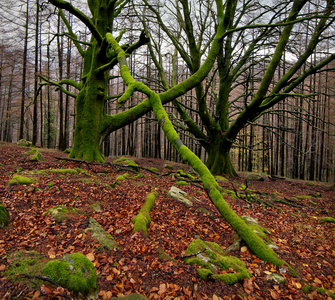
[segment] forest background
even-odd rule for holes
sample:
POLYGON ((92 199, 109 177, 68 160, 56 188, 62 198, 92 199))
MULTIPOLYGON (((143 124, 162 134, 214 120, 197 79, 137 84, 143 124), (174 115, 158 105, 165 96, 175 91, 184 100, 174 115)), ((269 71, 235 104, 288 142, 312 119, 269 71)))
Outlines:
MULTIPOLYGON (((63 93, 63 86, 44 83, 59 82, 65 78, 77 81, 82 79, 83 59, 75 47, 59 12, 53 5, 47 2, 28 1, 9 1, 0 4, 1 31, 0 50, 0 140, 11 142, 24 138, 40 146, 64 150, 73 146, 76 112, 74 90, 69 84, 65 87, 70 93, 63 93)), ((230 157, 234 168, 239 171, 264 172, 269 174, 310 180, 333 181, 335 157, 334 150, 334 69, 331 63, 326 67, 310 75, 289 95, 284 95, 285 99, 261 114, 257 120, 249 120, 236 137, 230 151, 230 157)), ((128 60, 129 69, 134 78, 143 82, 156 92, 161 92, 186 79, 197 70, 192 52, 192 38, 188 36, 187 23, 191 23, 195 33, 194 40, 200 65, 205 61, 217 27, 214 1, 144 1, 140 4, 135 1, 125 1, 112 30, 116 33, 126 30, 123 39, 128 44, 136 43, 142 31, 150 38, 150 45, 141 46, 130 54, 128 60)), ((226 43, 226 53, 230 50, 229 63, 225 62, 227 68, 232 69, 245 57, 244 66, 230 79, 228 121, 230 125, 252 100, 262 80, 282 32, 279 25, 261 36, 259 27, 250 26, 247 30, 237 32, 231 35, 230 46, 226 43), (247 55, 247 50, 253 45, 255 49, 247 55), (251 44, 258 39, 258 45, 251 44)), ((108 134, 102 143, 102 151, 105 156, 127 155, 160 158, 177 161, 181 160, 178 153, 167 140, 153 113, 149 112, 128 125, 108 134)), ((196 88, 181 96, 178 102, 168 103, 165 107, 183 142, 204 161, 209 157, 203 142, 209 136, 193 134, 185 114, 204 132, 206 125, 201 117, 202 112, 199 106, 199 96, 204 97, 210 117, 215 120, 217 116, 220 81, 219 67, 220 57, 202 85, 202 91, 196 88)), ((326 1, 315 1, 305 5, 300 17, 305 19, 295 25, 272 82, 273 88, 301 57, 309 51, 310 40, 320 19, 311 17, 317 12, 325 9, 326 1)), ((286 19, 289 12, 289 1, 274 1, 270 7, 261 1, 243 1, 238 4, 236 16, 240 25, 266 24, 271 21, 278 23, 286 19)), ((135 93, 126 104, 120 107, 117 102, 127 88, 119 75, 119 70, 116 65, 110 74, 106 112, 112 114, 129 109, 142 101, 144 96, 135 93)), ((333 20, 329 18, 317 45, 296 74, 296 78, 332 54, 334 49, 334 35, 333 20)), ((91 35, 74 16, 63 10, 84 50, 88 47, 91 35)), ((70 2, 89 16, 89 8, 79 1, 70 2)))

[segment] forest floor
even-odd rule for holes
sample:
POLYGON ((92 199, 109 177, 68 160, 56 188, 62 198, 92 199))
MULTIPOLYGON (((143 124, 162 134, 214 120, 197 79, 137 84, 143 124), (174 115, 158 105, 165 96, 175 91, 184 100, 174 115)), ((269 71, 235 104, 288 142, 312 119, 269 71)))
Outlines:
POLYGON ((16 251, 35 251, 42 254, 46 259, 58 259, 67 253, 80 252, 86 255, 93 263, 98 274, 99 300, 135 293, 144 295, 152 299, 331 299, 335 293, 335 223, 323 222, 323 217, 335 217, 335 188, 329 184, 283 179, 276 180, 266 177, 264 181, 247 181, 249 195, 257 195, 258 200, 264 201, 263 205, 255 203, 249 204, 241 197, 247 195, 245 173, 238 178, 229 178, 228 182, 219 181, 224 190, 235 190, 242 196, 223 196, 228 203, 239 216, 249 215, 270 231, 270 237, 277 245, 276 253, 296 270, 298 276, 294 277, 284 270, 259 259, 244 246, 229 253, 244 262, 252 278, 230 285, 214 280, 202 279, 197 275, 196 266, 186 264, 182 258, 190 242, 197 238, 218 243, 224 250, 233 242, 234 232, 230 225, 220 216, 199 183, 179 187, 197 200, 192 207, 166 197, 168 189, 176 184, 175 172, 180 169, 189 172, 190 166, 154 159, 133 159, 142 167, 156 167, 158 175, 141 168, 142 176, 137 176, 119 165, 107 164, 96 165, 56 159, 67 155, 59 151, 39 149, 44 157, 44 162, 30 162, 25 154, 30 148, 0 142, 0 200, 10 212, 11 222, 7 227, 0 229, 0 299, 65 299, 67 291, 59 288, 48 282, 44 282, 39 286, 6 275, 16 251), (132 219, 139 212, 148 194, 153 190, 158 191, 159 195, 150 213, 151 219, 147 238, 140 232, 134 233, 132 219), (121 249, 105 249, 86 231, 88 216, 95 218, 120 245, 121 249), (37 181, 29 185, 8 185, 13 175, 19 171, 23 174, 33 170, 47 170, 56 168, 81 168, 86 173, 71 174, 43 173, 34 175, 37 181), (62 205, 83 210, 82 214, 73 214, 58 223, 45 211, 57 205, 62 205), (268 277, 275 272, 285 278, 286 282, 280 284, 268 277), (130 178, 115 184, 116 176, 129 172, 130 178), (172 165, 174 170, 164 168, 165 163, 172 165), (94 204, 99 204, 100 211, 93 210, 94 204), (305 286, 310 286, 309 293, 304 293, 305 286), (266 202, 275 206, 264 206, 266 202))

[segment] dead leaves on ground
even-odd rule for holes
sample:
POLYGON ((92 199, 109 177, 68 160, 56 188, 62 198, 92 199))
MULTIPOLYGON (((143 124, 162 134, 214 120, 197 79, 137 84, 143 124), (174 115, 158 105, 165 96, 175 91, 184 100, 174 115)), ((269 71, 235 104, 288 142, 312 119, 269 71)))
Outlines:
MULTIPOLYGON (((281 273, 279 269, 258 259, 243 244, 241 249, 230 254, 237 256, 245 263, 253 277, 231 286, 215 281, 200 279, 195 271, 195 267, 187 265, 180 259, 189 244, 195 237, 215 242, 225 248, 231 243, 234 233, 230 226, 221 218, 209 200, 205 192, 198 187, 188 186, 182 187, 186 192, 201 201, 191 208, 166 197, 166 192, 174 183, 173 178, 156 176, 150 172, 143 171, 144 176, 123 181, 112 189, 111 185, 122 172, 110 170, 110 173, 98 174, 106 168, 102 166, 93 166, 94 172, 86 168, 86 174, 60 176, 56 174, 36 175, 39 181, 29 186, 6 187, 12 173, 21 167, 25 170, 56 168, 78 168, 78 163, 55 161, 53 157, 61 155, 57 152, 44 155, 45 162, 36 164, 20 161, 21 152, 26 151, 19 148, 9 149, 2 147, 0 153, 0 162, 2 166, 0 176, 0 193, 1 201, 10 210, 12 224, 8 227, 0 230, 0 298, 4 296, 4 289, 11 296, 18 296, 23 290, 26 295, 36 299, 44 293, 47 299, 67 292, 48 284, 43 284, 40 290, 29 291, 7 279, 3 274, 9 267, 8 257, 11 252, 19 250, 27 251, 32 250, 42 253, 50 259, 59 258, 66 253, 81 252, 94 264, 99 276, 99 298, 104 299, 132 293, 144 294, 151 299, 225 299, 328 299, 329 295, 313 290, 306 296, 302 290, 306 284, 335 292, 335 225, 330 223, 320 223, 317 218, 324 215, 315 208, 307 204, 309 200, 300 199, 305 208, 299 209, 279 204, 283 211, 268 207, 264 210, 261 206, 247 207, 242 200, 227 197, 227 201, 239 215, 249 215, 258 220, 261 225, 269 229, 278 247, 277 253, 297 270, 303 280, 290 276, 288 272, 281 273), (139 233, 133 233, 132 218, 137 214, 144 202, 147 194, 155 188, 160 194, 151 212, 151 222, 148 232, 148 239, 139 233), (121 246, 121 250, 104 248, 86 232, 88 216, 95 218, 107 233, 111 234, 121 246), (43 213, 55 205, 64 205, 84 211, 84 214, 73 214, 68 218, 59 223, 43 213), (279 273, 287 280, 283 285, 267 279, 268 274, 279 273), (94 211, 91 206, 98 202, 101 211, 94 211), (16 159, 7 160, 9 154, 16 159), (159 258, 162 253, 166 254, 165 258, 159 258)), ((323 194, 315 202, 334 216, 334 190, 322 186, 308 187, 301 183, 290 186, 287 181, 274 182, 267 181, 260 183, 248 183, 252 189, 266 192, 285 193, 284 197, 292 197, 300 193, 323 194)), ((231 183, 222 183, 224 188, 231 188, 231 183)), ((236 179, 235 184, 243 183, 244 179, 236 179)))

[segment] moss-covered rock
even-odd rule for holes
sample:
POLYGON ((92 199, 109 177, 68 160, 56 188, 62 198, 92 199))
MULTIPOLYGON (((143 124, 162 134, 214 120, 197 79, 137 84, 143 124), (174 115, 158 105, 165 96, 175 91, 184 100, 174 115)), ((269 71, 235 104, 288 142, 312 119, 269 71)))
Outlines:
POLYGON ((96 272, 94 266, 90 260, 84 255, 80 253, 73 253, 69 255, 65 254, 61 260, 52 260, 46 263, 44 267, 42 268, 41 273, 49 278, 61 286, 65 288, 77 295, 86 299, 93 298, 97 295, 98 291, 97 277, 96 272))
POLYGON ((40 151, 35 148, 34 148, 22 154, 29 157, 28 159, 33 162, 37 162, 44 161, 44 159, 40 151))
POLYGON ((246 180, 251 181, 264 181, 264 177, 262 175, 258 174, 257 174, 251 173, 253 174, 250 174, 246 176, 246 180))
POLYGON ((44 214, 45 215, 49 215, 54 218, 57 223, 61 223, 64 220, 66 220, 70 218, 71 216, 71 214, 84 214, 84 212, 73 207, 60 206, 56 206, 47 210, 44 214))
POLYGON ((24 176, 16 174, 15 174, 9 182, 8 185, 28 185, 32 184, 36 182, 36 179, 34 178, 24 176))
POLYGON ((138 172, 140 172, 140 169, 137 163, 136 163, 132 160, 129 159, 125 157, 121 157, 113 161, 113 163, 118 164, 122 164, 126 165, 132 169, 138 172))
POLYGON ((10 221, 10 217, 9 213, 6 208, 3 204, 0 204, 0 228, 2 228, 8 225, 10 221))
POLYGON ((286 279, 281 275, 276 273, 271 273, 273 274, 268 274, 266 277, 267 280, 270 281, 274 281, 279 284, 283 284, 286 283, 286 279))
POLYGON ((164 163, 163 168, 171 170, 175 169, 174 168, 172 165, 168 164, 165 164, 164 163))
POLYGON ((22 146, 28 147, 32 146, 32 142, 29 141, 24 139, 20 139, 17 143, 17 145, 22 146))
POLYGON ((174 186, 172 186, 167 194, 167 197, 169 197, 179 201, 185 203, 186 205, 193 206, 193 205, 192 201, 187 198, 187 193, 184 191, 174 186))
POLYGON ((93 238, 99 241, 100 245, 105 248, 112 249, 116 248, 120 248, 118 244, 111 235, 107 233, 101 225, 93 218, 89 218, 89 225, 87 229, 85 229, 85 232, 90 232, 93 238))
POLYGON ((251 275, 242 261, 236 257, 230 256, 226 256, 224 250, 217 244, 213 242, 204 241, 197 239, 191 242, 185 253, 185 262, 191 264, 195 264, 201 267, 197 269, 198 274, 201 278, 205 279, 210 277, 214 279, 223 281, 228 284, 233 284, 240 280, 251 277, 251 275))

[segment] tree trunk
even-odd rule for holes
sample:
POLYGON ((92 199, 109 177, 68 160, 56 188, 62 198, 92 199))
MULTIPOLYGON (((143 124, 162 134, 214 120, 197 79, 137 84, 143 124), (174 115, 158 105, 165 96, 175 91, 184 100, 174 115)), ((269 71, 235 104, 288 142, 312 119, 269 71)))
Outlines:
POLYGON ((97 70, 103 63, 99 58, 97 52, 101 49, 95 45, 92 52, 90 50, 85 58, 85 63, 90 65, 90 69, 83 79, 83 86, 77 96, 76 107, 76 123, 74 140, 74 144, 71 152, 70 157, 89 161, 104 162, 104 160, 100 150, 101 129, 105 114, 105 101, 107 94, 106 87, 107 89, 108 73, 97 70))
POLYGON ((220 174, 224 173, 226 175, 235 177, 238 176, 231 162, 230 153, 230 144, 225 145, 224 141, 224 137, 221 133, 217 133, 213 139, 210 144, 210 146, 207 150, 208 154, 208 158, 206 164, 206 165, 212 174, 220 174))

